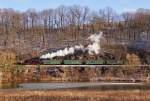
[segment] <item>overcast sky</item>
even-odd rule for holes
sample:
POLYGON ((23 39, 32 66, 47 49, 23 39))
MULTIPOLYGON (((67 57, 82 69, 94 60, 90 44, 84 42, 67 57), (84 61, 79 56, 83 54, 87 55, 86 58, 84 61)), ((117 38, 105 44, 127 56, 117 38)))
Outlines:
POLYGON ((110 7, 117 11, 117 13, 121 13, 125 11, 133 11, 137 9, 138 8, 150 8, 150 0, 0 0, 0 8, 12 8, 16 10, 24 11, 30 8, 33 8, 37 10, 42 10, 48 8, 55 8, 59 6, 60 5, 78 5, 87 6, 92 9, 95 10, 96 10, 110 6, 108 7, 110 7))

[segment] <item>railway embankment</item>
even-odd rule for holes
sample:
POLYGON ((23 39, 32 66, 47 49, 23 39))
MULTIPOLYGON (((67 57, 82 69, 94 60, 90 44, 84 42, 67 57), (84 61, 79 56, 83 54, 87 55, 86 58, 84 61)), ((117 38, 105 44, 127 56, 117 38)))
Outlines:
POLYGON ((145 65, 137 66, 131 65, 133 66, 125 65, 120 65, 122 66, 116 65, 107 65, 109 66, 103 65, 90 65, 92 66, 86 65, 77 66, 73 65, 26 65, 22 66, 18 66, 14 67, 16 69, 8 70, 0 70, 0 81, 1 85, 3 84, 7 86, 14 86, 15 83, 34 82, 86 82, 84 81, 90 82, 109 81, 114 81, 119 82, 117 81, 130 82, 142 82, 149 83, 150 81, 150 70, 149 66, 145 65))

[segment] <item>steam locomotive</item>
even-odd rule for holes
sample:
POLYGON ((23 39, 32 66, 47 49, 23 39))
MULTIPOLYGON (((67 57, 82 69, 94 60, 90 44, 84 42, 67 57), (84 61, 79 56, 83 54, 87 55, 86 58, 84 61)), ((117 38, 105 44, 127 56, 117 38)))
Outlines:
POLYGON ((22 64, 25 65, 124 65, 125 61, 124 61, 120 59, 115 58, 115 56, 110 53, 106 52, 102 53, 104 54, 90 55, 86 52, 83 53, 82 51, 78 51, 74 54, 60 57, 56 57, 52 59, 43 59, 39 57, 32 58, 24 61, 22 64))

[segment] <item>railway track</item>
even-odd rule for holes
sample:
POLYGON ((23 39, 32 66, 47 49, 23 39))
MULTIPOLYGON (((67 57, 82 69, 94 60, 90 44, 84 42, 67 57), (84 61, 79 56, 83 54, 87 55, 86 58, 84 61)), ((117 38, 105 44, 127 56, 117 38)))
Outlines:
POLYGON ((45 67, 75 67, 73 68, 78 67, 150 67, 150 65, 23 65, 26 67, 38 67, 36 66, 45 67))

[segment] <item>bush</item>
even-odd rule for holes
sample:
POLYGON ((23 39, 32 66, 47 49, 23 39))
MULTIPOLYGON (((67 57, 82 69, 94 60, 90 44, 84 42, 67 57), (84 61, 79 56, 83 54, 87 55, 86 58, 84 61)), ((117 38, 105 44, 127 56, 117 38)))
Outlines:
POLYGON ((133 53, 131 54, 127 54, 126 57, 127 60, 129 65, 141 65, 141 62, 139 56, 133 53))
POLYGON ((15 62, 16 64, 16 53, 10 50, 0 50, 0 66, 4 67, 8 67, 6 68, 11 67, 15 62))

